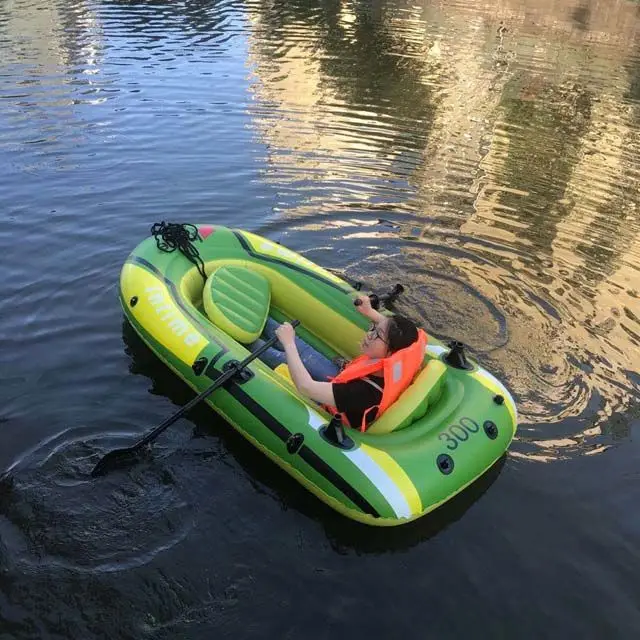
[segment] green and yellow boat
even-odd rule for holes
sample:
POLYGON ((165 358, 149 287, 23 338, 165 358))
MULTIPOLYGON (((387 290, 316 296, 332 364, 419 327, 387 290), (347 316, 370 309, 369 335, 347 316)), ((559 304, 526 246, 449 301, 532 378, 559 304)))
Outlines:
MULTIPOLYGON (((445 345, 430 337, 422 368, 409 388, 365 433, 347 428, 344 438, 336 437, 335 421, 321 407, 299 394, 282 366, 273 368, 257 358, 205 401, 254 445, 324 502, 349 518, 375 526, 399 525, 421 517, 453 497, 489 469, 504 453, 513 438, 517 423, 516 404, 504 385, 483 368, 463 355, 459 344, 445 345)), ((305 342, 328 359, 355 357, 368 322, 352 304, 359 292, 349 283, 285 247, 247 231, 211 225, 191 225, 191 251, 173 251, 154 235, 142 241, 125 261, 120 278, 120 301, 130 324, 157 356, 198 393, 203 391, 230 368, 247 357, 269 318, 279 322, 295 319, 301 321, 295 333, 305 342)))

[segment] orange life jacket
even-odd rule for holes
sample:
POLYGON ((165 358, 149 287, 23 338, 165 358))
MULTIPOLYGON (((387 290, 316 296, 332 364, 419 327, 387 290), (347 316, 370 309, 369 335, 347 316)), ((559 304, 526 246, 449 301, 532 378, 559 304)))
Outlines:
MULTIPOLYGON (((359 356, 346 365, 340 373, 331 379, 331 382, 341 383, 347 382, 381 372, 384 378, 384 386, 380 403, 371 407, 364 412, 360 429, 363 433, 367 427, 367 416, 372 410, 377 410, 376 419, 397 400, 401 394, 411 383, 423 363, 428 336, 422 329, 418 329, 418 339, 406 348, 397 351, 385 358, 379 359, 373 359, 365 355, 359 356)), ((347 426, 351 426, 345 414, 338 412, 337 408, 329 405, 324 405, 325 409, 333 415, 340 414, 343 423, 347 426)))

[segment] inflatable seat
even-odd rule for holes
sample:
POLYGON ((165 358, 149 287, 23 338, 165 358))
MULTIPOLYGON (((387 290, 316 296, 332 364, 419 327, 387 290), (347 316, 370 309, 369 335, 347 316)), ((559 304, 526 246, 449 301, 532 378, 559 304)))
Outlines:
POLYGON ((269 282, 262 274, 244 267, 222 265, 209 275, 205 284, 203 295, 204 307, 209 320, 239 343, 248 344, 254 341, 261 335, 268 317, 271 298, 269 282))
POLYGON ((367 433, 378 434, 384 434, 401 429, 408 426, 426 414, 428 407, 436 402, 440 396, 448 367, 442 361, 433 359, 429 361, 419 373, 412 383, 390 407, 367 429, 367 433))

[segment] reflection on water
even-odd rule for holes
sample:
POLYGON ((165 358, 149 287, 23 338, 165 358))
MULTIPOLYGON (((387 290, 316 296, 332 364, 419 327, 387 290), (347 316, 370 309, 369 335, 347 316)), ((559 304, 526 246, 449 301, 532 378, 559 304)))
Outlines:
POLYGON ((378 0, 191 0, 184 2, 133 0, 13 0, 0 4, 0 198, 3 275, 0 290, 1 469, 11 468, 11 481, 0 481, 0 628, 14 637, 210 637, 211 627, 252 638, 307 634, 313 615, 346 630, 356 608, 369 605, 361 584, 371 585, 376 610, 357 634, 415 637, 414 618, 387 603, 390 580, 402 602, 435 602, 429 622, 437 637, 461 637, 484 627, 495 637, 522 634, 522 602, 532 605, 532 638, 556 628, 569 637, 632 637, 638 627, 635 492, 639 406, 640 286, 640 5, 630 0, 489 0, 485 2, 378 0), (509 387, 518 401, 522 424, 505 461, 446 508, 396 535, 351 525, 322 506, 204 408, 165 434, 153 457, 131 475, 95 488, 81 477, 99 451, 161 421, 190 395, 144 348, 122 347, 116 286, 120 267, 128 252, 159 219, 207 221, 242 227, 273 237, 325 265, 383 290, 400 281, 407 290, 397 308, 418 318, 433 335, 462 339, 509 387), (455 604, 477 602, 461 616, 455 604), (281 622, 283 601, 291 604, 286 623, 281 622))
POLYGON ((604 451, 597 438, 612 413, 623 411, 638 389, 626 373, 634 370, 634 348, 640 345, 637 260, 640 256, 638 213, 638 104, 629 93, 634 79, 626 71, 637 67, 637 10, 626 3, 589 3, 573 9, 514 2, 480 10, 450 3, 438 8, 376 2, 373 8, 346 2, 332 7, 302 1, 289 4, 286 11, 268 2, 249 5, 251 24, 249 53, 254 80, 254 124, 269 148, 265 179, 278 183, 288 229, 323 233, 368 244, 367 250, 383 253, 387 272, 398 266, 410 288, 426 297, 410 301, 435 333, 457 334, 478 350, 507 379, 519 399, 524 424, 518 455, 542 447, 545 460, 575 452, 604 451), (381 210, 400 228, 399 233, 362 229, 362 222, 379 217, 381 210), (505 321, 508 339, 496 350, 496 329, 505 321), (441 290, 437 281, 453 275, 459 282, 441 290), (487 299, 493 303, 480 312, 478 302, 487 299))

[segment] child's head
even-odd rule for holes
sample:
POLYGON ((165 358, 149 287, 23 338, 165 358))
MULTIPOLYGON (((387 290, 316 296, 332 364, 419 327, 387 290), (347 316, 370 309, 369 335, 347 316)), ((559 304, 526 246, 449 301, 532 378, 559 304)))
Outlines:
POLYGON ((418 339, 418 330, 414 322, 408 318, 398 315, 394 315, 390 317, 386 317, 378 323, 372 323, 361 343, 361 347, 362 353, 372 358, 382 358, 387 357, 393 353, 409 346, 418 339))

